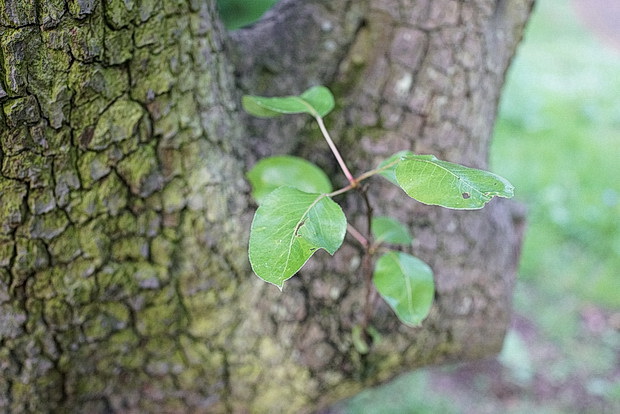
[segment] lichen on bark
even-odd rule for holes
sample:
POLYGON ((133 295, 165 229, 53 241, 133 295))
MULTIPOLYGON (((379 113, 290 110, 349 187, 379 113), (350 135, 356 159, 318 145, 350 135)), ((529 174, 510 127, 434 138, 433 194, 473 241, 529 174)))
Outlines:
POLYGON ((2 83, 0 141, 3 155, 0 179, 0 253, 1 348, 0 408, 12 412, 130 411, 153 412, 162 407, 168 410, 224 411, 221 368, 222 354, 211 346, 197 358, 194 350, 210 340, 188 328, 220 310, 235 274, 245 267, 238 259, 242 246, 234 241, 245 201, 241 162, 235 153, 207 141, 203 124, 226 131, 230 144, 240 139, 240 127, 235 126, 231 91, 209 80, 209 90, 195 92, 196 79, 224 79, 232 73, 225 64, 214 68, 194 60, 220 53, 211 46, 210 38, 219 36, 209 4, 190 10, 183 1, 163 9, 155 2, 136 5, 126 2, 70 1, 61 7, 50 1, 36 13, 32 3, 11 2, 1 20, 2 83), (232 181, 215 174, 198 181, 178 179, 203 166, 205 158, 214 158, 232 181), (192 203, 190 209, 183 200, 202 199, 205 191, 218 195, 217 213, 207 211, 212 202, 192 203), (229 275, 219 279, 222 295, 199 275, 229 275), (189 18, 206 22, 202 35, 189 30, 189 18), (223 247, 205 263, 205 248, 216 241, 223 247), (215 294, 211 305, 194 300, 206 291, 215 294), (199 224, 206 215, 229 220, 199 224), (220 104, 227 108, 214 114, 220 104), (177 393, 182 383, 184 395, 177 393))

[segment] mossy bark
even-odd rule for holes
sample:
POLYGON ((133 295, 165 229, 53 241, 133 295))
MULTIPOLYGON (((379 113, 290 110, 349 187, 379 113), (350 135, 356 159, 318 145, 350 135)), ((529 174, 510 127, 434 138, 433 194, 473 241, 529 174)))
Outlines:
MULTIPOLYGON (((430 317, 421 328, 406 328, 380 303, 372 322, 384 339, 366 355, 356 353, 349 333, 359 318, 364 295, 356 270, 360 252, 347 243, 331 262, 319 256, 280 293, 250 274, 245 249, 252 208, 243 174, 258 156, 285 152, 306 154, 328 169, 334 169, 328 152, 310 137, 317 136, 300 116, 271 122, 251 120, 239 111, 239 92, 289 94, 321 82, 337 91, 339 111, 328 118, 348 161, 360 171, 400 148, 433 153, 450 160, 484 168, 498 96, 507 68, 533 1, 474 0, 284 1, 259 24, 226 37, 210 1, 57 0, 39 1, 0 0, 0 411, 16 413, 45 412, 308 412, 417 365, 484 356, 499 349, 508 317, 519 238, 509 205, 499 202, 480 212, 453 212, 418 205, 377 183, 375 210, 395 215, 411 225, 417 238, 412 250, 434 266, 439 293, 430 317)), ((354 221, 359 220, 360 202, 353 196, 343 200, 354 221)))

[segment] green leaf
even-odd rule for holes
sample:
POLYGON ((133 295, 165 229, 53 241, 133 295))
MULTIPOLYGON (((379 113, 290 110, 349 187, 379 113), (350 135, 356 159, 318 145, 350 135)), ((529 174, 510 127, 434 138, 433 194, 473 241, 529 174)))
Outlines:
POLYGON ((398 186, 398 183, 395 173, 396 168, 399 163, 395 161, 401 160, 408 156, 412 156, 416 154, 408 150, 403 150, 394 154, 379 164, 378 168, 383 168, 389 165, 391 166, 387 168, 380 173, 385 178, 389 181, 398 186))
POLYGON ((378 292, 403 323, 412 326, 418 326, 427 316, 430 311, 434 295, 434 286, 433 273, 430 267, 421 260, 406 253, 390 251, 380 257, 375 266, 373 281, 378 292))
POLYGON ((373 217, 371 224, 372 235, 377 243, 384 242, 402 245, 410 245, 412 241, 412 238, 407 228, 401 222, 389 217, 373 217))
POLYGON ((308 193, 330 193, 332 190, 332 186, 326 174, 317 166, 301 158, 292 156, 276 156, 263 159, 256 164, 247 174, 253 190, 252 194, 259 204, 270 193, 277 188, 283 186, 289 186, 308 193))
POLYGON ((322 86, 316 86, 311 88, 310 88, 301 94, 301 98, 310 104, 319 115, 320 117, 324 117, 332 111, 335 106, 335 100, 333 95, 330 90, 326 87, 322 86))
POLYGON ((253 270, 260 278, 281 288, 284 282, 296 273, 314 253, 317 249, 322 248, 333 255, 343 242, 347 224, 341 208, 324 194, 306 193, 291 187, 280 187, 266 196, 255 214, 251 229, 249 245, 249 257, 253 270))
POLYGON ((250 114, 262 118, 266 118, 275 117, 280 115, 283 113, 276 111, 272 110, 260 104, 263 100, 270 99, 256 96, 248 95, 244 95, 242 98, 242 105, 245 111, 250 114))
POLYGON ((490 172, 439 160, 434 155, 409 155, 398 164, 395 172, 398 185, 411 197, 425 204, 437 205, 453 209, 480 209, 495 196, 509 198, 513 196, 514 188, 506 179, 490 172))
POLYGON ((298 96, 272 97, 265 97, 249 95, 245 95, 242 99, 242 104, 246 112, 258 117, 274 117, 283 114, 289 114, 306 113, 316 117, 323 117, 329 113, 335 107, 335 101, 333 96, 329 89, 323 86, 316 86, 307 90, 298 96))

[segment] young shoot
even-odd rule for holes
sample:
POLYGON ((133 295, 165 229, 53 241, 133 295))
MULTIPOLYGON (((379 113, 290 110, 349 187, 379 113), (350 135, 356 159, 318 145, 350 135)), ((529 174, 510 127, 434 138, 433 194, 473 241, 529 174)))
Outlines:
MULTIPOLYGON (((258 277, 282 289, 285 281, 294 276, 318 249, 323 249, 332 255, 339 249, 347 232, 358 242, 363 250, 361 275, 366 285, 366 303, 354 336, 358 344, 363 332, 373 338, 378 337, 370 325, 377 291, 403 324, 410 326, 419 326, 430 311, 434 294, 433 272, 427 264, 410 254, 390 249, 389 246, 411 246, 412 238, 406 226, 389 217, 373 217, 368 186, 359 184, 374 175, 380 175, 399 187, 410 197, 422 203, 453 209, 480 209, 495 196, 509 198, 513 196, 513 187, 506 179, 490 172, 440 160, 432 155, 418 155, 408 151, 401 151, 384 160, 379 166, 355 177, 350 171, 325 126, 323 118, 333 110, 336 101, 327 87, 315 86, 296 96, 276 97, 244 96, 242 102, 246 112, 259 117, 272 117, 288 114, 309 114, 315 119, 327 144, 348 181, 348 186, 334 190, 328 176, 317 166, 301 158, 286 155, 266 158, 258 162, 247 174, 252 187, 254 197, 259 205, 250 229, 249 258, 253 270, 258 277), (352 190, 357 191, 364 200, 369 227, 365 233, 348 224, 342 209, 332 198, 352 190)), ((369 352, 361 343, 357 348, 369 352)))

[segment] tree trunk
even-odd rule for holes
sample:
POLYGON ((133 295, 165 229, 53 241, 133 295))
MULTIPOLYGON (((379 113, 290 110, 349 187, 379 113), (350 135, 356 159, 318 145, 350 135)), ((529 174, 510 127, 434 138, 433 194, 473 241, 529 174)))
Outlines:
MULTIPOLYGON (((210 1, 57 0, 39 1, 4 0, 0 16, 0 405, 2 412, 125 412, 308 412, 418 365, 481 357, 499 350, 509 315, 511 291, 520 239, 509 203, 495 202, 480 212, 457 212, 421 205, 376 180, 370 191, 376 212, 396 216, 410 225, 417 239, 411 250, 431 264, 436 274, 437 295, 431 315, 420 328, 407 328, 380 302, 372 322, 383 338, 367 355, 360 355, 352 344, 350 330, 359 320, 365 292, 356 270, 360 252, 349 242, 330 260, 320 254, 280 292, 252 275, 245 257, 252 208, 243 174, 256 158, 275 153, 302 153, 337 174, 328 152, 302 116, 266 122, 249 119, 239 109, 239 92, 291 94, 322 82, 337 92, 338 110, 327 119, 347 160, 359 174, 397 150, 408 149, 479 167, 486 167, 488 145, 503 77, 530 11, 532 0, 391 0, 371 1, 283 0, 262 22, 226 38, 210 1)), ((362 204, 353 195, 341 200, 353 222, 361 221, 362 204)))

